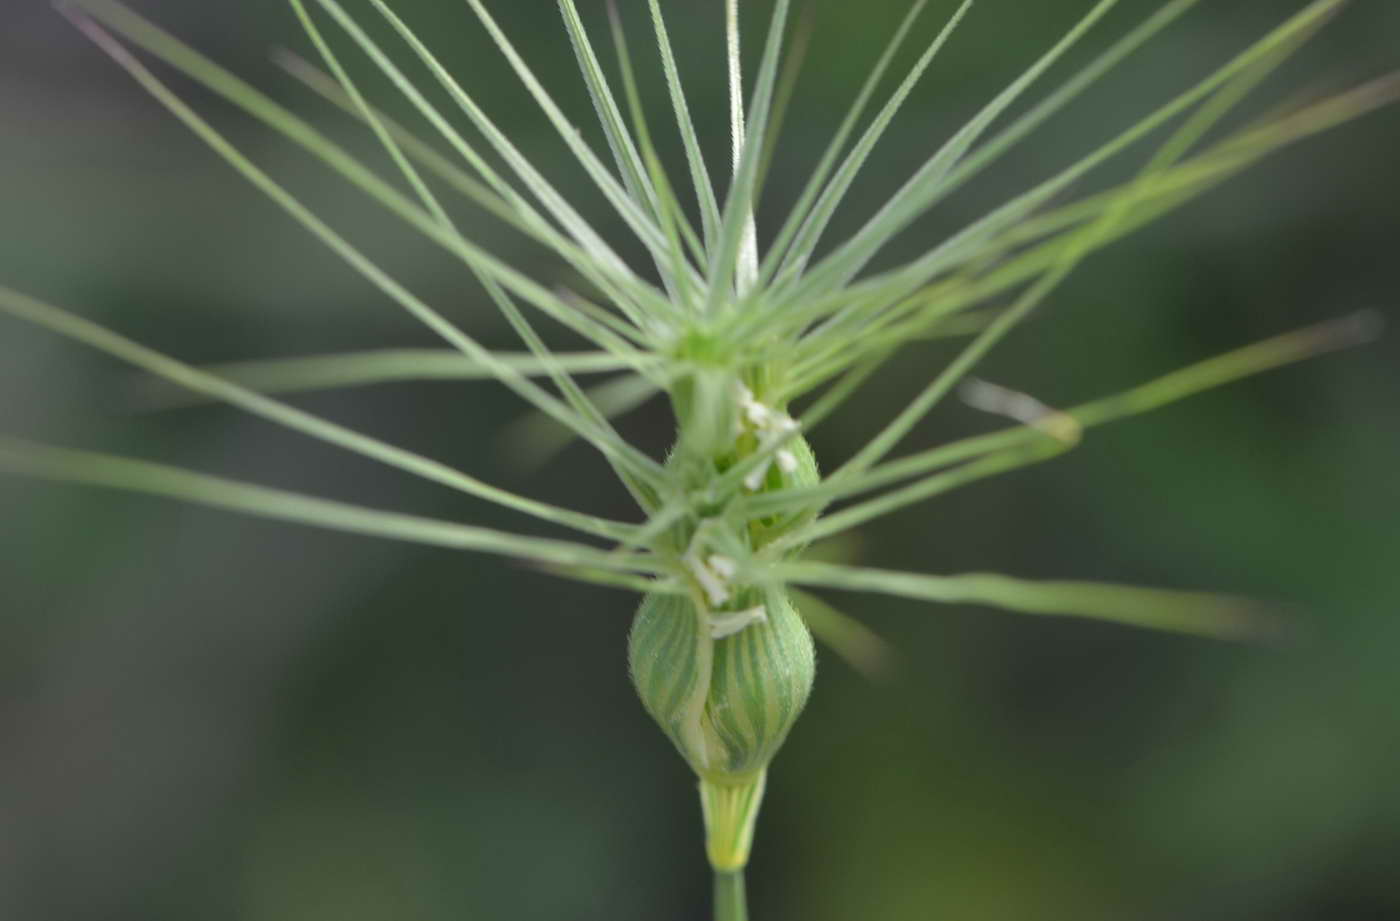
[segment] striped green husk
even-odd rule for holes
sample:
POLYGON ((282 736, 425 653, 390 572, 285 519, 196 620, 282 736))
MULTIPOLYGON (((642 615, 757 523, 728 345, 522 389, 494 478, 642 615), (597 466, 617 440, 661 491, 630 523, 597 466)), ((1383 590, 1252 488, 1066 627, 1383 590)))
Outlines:
POLYGON ((747 777, 765 768, 781 746, 806 703, 814 679, 815 657, 812 638, 804 622, 785 594, 776 591, 766 594, 767 622, 749 627, 736 635, 714 642, 712 673, 703 726, 709 749, 715 756, 704 776, 719 778, 747 777))
POLYGON ((700 728, 710 681, 714 645, 703 619, 690 599, 683 596, 652 593, 645 596, 633 624, 629 647, 630 669, 634 684, 647 711, 697 771, 706 763, 704 739, 700 728))
MULTIPOLYGON (((796 468, 791 474, 783 474, 776 465, 769 469, 763 491, 767 492, 784 489, 801 489, 805 487, 815 487, 822 482, 815 453, 806 439, 799 435, 789 439, 784 445, 796 462, 796 468)), ((789 513, 754 519, 751 524, 751 534, 755 546, 762 546, 812 521, 816 516, 818 507, 814 502, 812 506, 789 513)), ((806 543, 795 545, 786 552, 785 556, 791 559, 798 559, 806 548, 806 543)))
POLYGON ((708 623, 691 600, 681 596, 649 595, 643 601, 632 630, 630 653, 633 680, 644 705, 695 770, 704 779, 725 785, 752 781, 772 760, 807 701, 815 673, 814 647, 807 627, 787 597, 776 590, 764 596, 768 619, 725 639, 712 640, 708 623))

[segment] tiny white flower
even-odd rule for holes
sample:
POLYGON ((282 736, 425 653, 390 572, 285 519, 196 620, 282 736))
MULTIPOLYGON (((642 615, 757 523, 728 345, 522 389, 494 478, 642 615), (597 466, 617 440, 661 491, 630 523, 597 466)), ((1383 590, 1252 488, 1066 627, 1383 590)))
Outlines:
POLYGON ((705 594, 711 606, 717 607, 727 603, 731 600, 731 595, 725 580, 714 572, 692 552, 684 558, 685 564, 705 594))
POLYGON ((766 622, 768 618, 766 608, 762 605, 736 612, 726 612, 710 615, 710 627, 711 637, 716 640, 737 634, 753 624, 766 622))
POLYGON ((750 491, 756 491, 760 489, 766 477, 771 464, 771 460, 765 460, 744 478, 744 485, 750 491))
POLYGON ((738 573, 738 564, 732 558, 717 554, 712 554, 707 561, 708 565, 711 570, 727 581, 732 581, 738 573))

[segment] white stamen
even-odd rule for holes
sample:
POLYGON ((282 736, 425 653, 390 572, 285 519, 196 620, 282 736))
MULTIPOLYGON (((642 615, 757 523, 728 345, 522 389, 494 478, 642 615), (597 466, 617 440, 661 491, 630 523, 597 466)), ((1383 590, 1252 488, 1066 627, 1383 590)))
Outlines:
POLYGON ((725 580, 733 580, 738 572, 738 565, 733 559, 717 554, 709 556, 707 561, 709 568, 725 580))
POLYGON ((723 580, 702 563, 700 559, 693 554, 688 554, 683 560, 706 595, 711 605, 717 607, 730 601, 731 595, 723 580))
POLYGON ((736 612, 724 612, 710 615, 710 631, 713 639, 720 639, 737 634, 753 624, 767 622, 766 608, 761 605, 756 607, 736 612))
MULTIPOLYGON (((771 448, 775 442, 800 429, 800 424, 786 413, 772 408, 758 401, 752 392, 744 384, 737 384, 740 416, 737 428, 740 434, 751 430, 757 434, 761 445, 771 448)), ((774 461, 785 475, 797 471, 798 463, 796 455, 790 449, 780 449, 770 458, 765 460, 744 478, 744 486, 751 492, 760 490, 774 461)))
POLYGON ((758 491, 762 485, 766 477, 772 462, 771 459, 765 459, 762 463, 745 477, 743 482, 746 488, 751 491, 758 491))

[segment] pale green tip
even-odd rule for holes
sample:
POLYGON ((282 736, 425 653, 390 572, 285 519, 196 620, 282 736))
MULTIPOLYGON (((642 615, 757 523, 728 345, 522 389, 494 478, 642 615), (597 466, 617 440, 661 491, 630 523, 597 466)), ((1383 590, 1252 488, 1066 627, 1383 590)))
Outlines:
POLYGON ((707 838, 707 854, 712 867, 719 873, 732 873, 743 869, 747 865, 751 852, 755 826, 766 786, 766 769, 762 769, 749 780, 735 783, 721 783, 702 778, 699 787, 707 838))

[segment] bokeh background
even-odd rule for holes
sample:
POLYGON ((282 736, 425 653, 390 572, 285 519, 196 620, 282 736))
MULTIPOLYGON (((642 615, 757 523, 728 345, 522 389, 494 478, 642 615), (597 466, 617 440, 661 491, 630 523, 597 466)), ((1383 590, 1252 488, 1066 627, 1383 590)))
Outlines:
MULTIPOLYGON (((900 667, 876 685, 827 654, 814 700, 775 767, 750 880, 756 919, 1258 919, 1304 921, 1400 916, 1400 335, 1244 384, 1091 435, 1082 449, 1049 465, 976 486, 870 527, 851 550, 862 560, 935 572, 994 569, 1032 577, 1096 578, 1247 593, 1296 603, 1305 639, 1281 649, 1240 647, 1111 627, 867 597, 832 597, 891 641, 900 667)), ((689 772, 634 701, 623 661, 632 597, 562 582, 501 561, 263 522, 146 498, 0 478, 0 916, 14 921, 706 918, 709 896, 689 772)), ((436 343, 228 170, 41 2, 7 0, 0 11, 0 279, 197 362, 436 343)), ((1392 110, 1293 149, 1087 264, 988 365, 985 376, 1063 406, 1310 321, 1373 307, 1399 320, 1400 114, 1392 110)), ((217 407, 141 412, 129 372, 81 347, 0 319, 0 432, 146 457, 362 503, 505 527, 520 519, 217 407)), ((1291 0, 1209 1, 909 237, 909 253, 1101 142, 1301 6, 1291 0)), ((630 512, 599 461, 577 446, 542 468, 509 454, 501 437, 522 406, 491 384, 401 385, 298 398, 297 403, 515 488, 620 516, 630 512)), ((852 229, 927 153, 1088 6, 1087 0, 983 0, 899 119, 838 229, 852 229)), ((461 270, 344 189, 312 161, 219 102, 177 80, 220 127, 478 338, 515 348, 508 330, 461 270)), ((904 9, 903 0, 813 0, 813 46, 779 154, 765 217, 782 212, 904 9)), ((373 157, 371 141, 279 73, 268 50, 307 47, 281 1, 139 0, 137 7, 373 157)), ((611 231, 618 231, 460 1, 396 0, 529 154, 611 231)), ((1400 4, 1359 0, 1259 96, 1256 106, 1348 85, 1400 65, 1400 4)), ((667 2, 690 92, 718 174, 726 152, 719 2, 667 2)), ((813 441, 829 464, 844 456, 949 356, 947 348, 912 348, 813 441)), ((490 4, 568 109, 592 118, 552 2, 520 0, 490 4)), ((556 264, 467 208, 462 222, 501 254, 547 279, 567 280, 556 264)), ((915 436, 920 445, 998 424, 950 403, 915 436)), ((1059 75, 1156 7, 1156 0, 1126 0, 1059 75)), ((671 422, 655 404, 627 419, 627 432, 661 450, 671 422)), ((665 100, 653 56, 639 53, 659 126, 665 100)), ((641 0, 622 0, 635 39, 645 38, 641 0)), ((921 33, 931 37, 953 0, 933 0, 921 33)), ((602 30, 602 2, 585 0, 589 25, 602 30)), ((755 0, 747 12, 756 26, 772 6, 755 0)))

